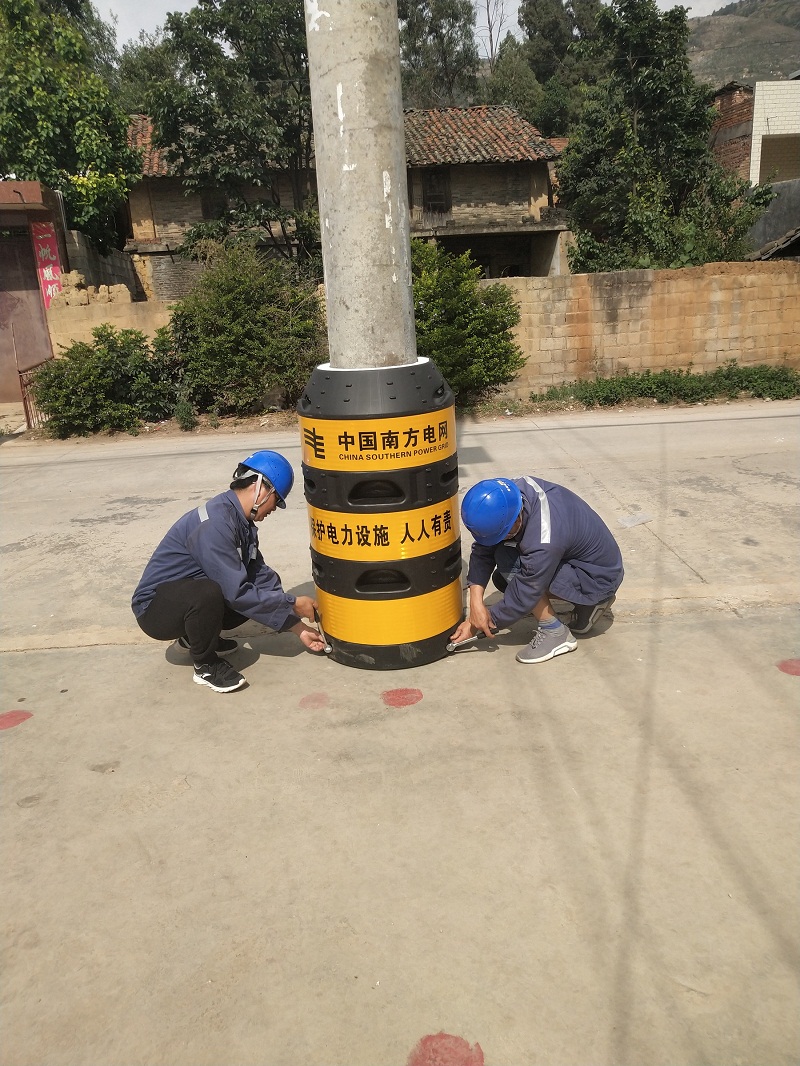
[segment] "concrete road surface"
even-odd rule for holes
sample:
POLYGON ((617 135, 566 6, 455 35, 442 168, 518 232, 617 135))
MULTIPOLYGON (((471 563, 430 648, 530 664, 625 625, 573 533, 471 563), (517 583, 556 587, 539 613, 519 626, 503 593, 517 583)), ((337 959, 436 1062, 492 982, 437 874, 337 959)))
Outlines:
MULTIPOLYGON (((0 449, 3 592, 1 662, 3 979, 0 983, 0 1062, 5 1066, 699 1066, 789 1066, 800 1061, 798 974, 798 735, 800 636, 798 625, 798 402, 781 402, 464 423, 460 427, 461 491, 484 476, 534 474, 570 485, 599 511, 620 541, 627 574, 612 615, 572 653, 536 667, 514 663, 531 624, 426 667, 388 673, 355 671, 302 651, 298 640, 249 623, 233 664, 247 676, 249 687, 225 697, 192 684, 189 657, 141 635, 129 610, 129 596, 152 549, 171 521, 224 487, 237 461, 257 447, 279 447, 300 471, 296 433, 4 443, 0 449)), ((305 505, 299 490, 262 525, 262 547, 290 590, 310 590, 305 505)))

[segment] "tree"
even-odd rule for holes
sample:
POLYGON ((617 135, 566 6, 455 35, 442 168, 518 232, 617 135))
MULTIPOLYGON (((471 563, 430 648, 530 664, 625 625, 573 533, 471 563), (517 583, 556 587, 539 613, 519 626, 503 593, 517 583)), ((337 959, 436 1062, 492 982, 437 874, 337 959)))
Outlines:
POLYGON ((494 75, 496 65, 499 55, 502 42, 507 35, 503 32, 510 19, 504 0, 474 0, 476 24, 480 23, 480 28, 476 33, 476 37, 483 45, 490 75, 494 75))
POLYGON ((472 261, 468 252, 460 256, 450 255, 435 244, 415 239, 411 241, 414 308, 418 355, 433 360, 447 381, 459 402, 468 404, 486 397, 511 380, 524 363, 521 351, 510 330, 519 322, 519 311, 509 287, 501 283, 484 286, 478 285, 482 269, 472 261))
POLYGON ((593 47, 604 52, 608 61, 609 76, 589 94, 587 106, 565 152, 559 171, 559 201, 568 209, 576 243, 569 256, 574 271, 691 265, 721 259, 742 258, 745 234, 772 197, 766 186, 750 190, 748 183, 724 173, 713 160, 708 147, 708 133, 714 115, 709 106, 712 91, 696 83, 688 66, 686 8, 676 8, 661 14, 654 0, 616 0, 598 15, 598 38, 593 47))
POLYGON ((63 193, 69 223, 87 234, 103 250, 116 241, 113 214, 141 173, 138 155, 127 146, 128 118, 116 103, 106 83, 92 67, 92 57, 85 39, 70 16, 56 11, 45 13, 34 0, 1 0, 0 19, 0 176, 39 181, 63 193))
POLYGON ((401 21, 400 32, 401 64, 404 100, 409 107, 437 107, 461 105, 473 101, 477 86, 476 76, 480 60, 475 40, 475 11, 471 0, 399 0, 398 13, 401 21))
POLYGON ((315 365, 322 361, 323 332, 317 286, 309 281, 298 281, 295 272, 282 260, 268 259, 251 246, 224 250, 208 265, 194 291, 177 304, 172 313, 171 328, 175 353, 183 369, 182 385, 186 396, 200 411, 241 412, 263 409, 265 393, 274 388, 283 388, 290 405, 298 399, 315 365))
POLYGON ((483 82, 483 95, 486 102, 493 104, 505 104, 513 107, 525 118, 539 128, 539 119, 543 97, 543 90, 526 59, 524 45, 509 34, 499 47, 493 68, 483 82))
POLYGON ((525 34, 525 54, 533 72, 543 89, 537 111, 531 119, 544 135, 566 134, 577 120, 583 104, 584 87, 595 83, 602 72, 603 58, 601 53, 578 47, 592 41, 596 33, 596 19, 601 6, 600 0, 523 0, 519 10, 519 23, 525 34))
POLYGON ((128 114, 147 113, 147 94, 161 83, 178 82, 180 69, 179 61, 161 27, 151 34, 141 30, 136 41, 129 41, 122 48, 117 66, 118 103, 128 114))
POLYGON ((261 229, 283 255, 311 255, 301 236, 292 232, 296 216, 312 207, 309 175, 312 150, 311 107, 303 7, 299 0, 205 0, 186 14, 170 14, 167 19, 165 39, 178 63, 178 77, 160 81, 147 95, 148 108, 156 127, 156 139, 187 190, 196 191, 206 187, 224 191, 235 205, 224 216, 229 227, 254 226, 261 229), (290 182, 292 203, 282 203, 277 180, 282 173, 290 182), (246 194, 253 186, 266 194, 255 206, 246 194))

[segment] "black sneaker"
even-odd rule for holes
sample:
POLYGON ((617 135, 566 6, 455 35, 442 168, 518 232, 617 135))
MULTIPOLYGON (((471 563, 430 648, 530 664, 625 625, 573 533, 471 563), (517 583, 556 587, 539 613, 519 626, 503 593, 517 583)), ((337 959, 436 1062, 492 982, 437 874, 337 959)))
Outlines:
POLYGON ((227 660, 218 659, 214 662, 209 664, 195 664, 193 679, 195 683, 208 686, 216 692, 224 693, 237 690, 246 683, 246 679, 231 667, 227 660))
POLYGON ((605 612, 615 601, 615 595, 611 595, 608 599, 594 605, 577 605, 568 623, 569 627, 573 634, 584 635, 588 633, 605 612))
MULTIPOLYGON (((238 645, 237 641, 228 638, 224 638, 220 636, 218 640, 217 649, 217 653, 228 653, 238 650, 238 645)), ((182 637, 177 640, 178 645, 182 650, 190 651, 190 645, 186 637, 182 637)))

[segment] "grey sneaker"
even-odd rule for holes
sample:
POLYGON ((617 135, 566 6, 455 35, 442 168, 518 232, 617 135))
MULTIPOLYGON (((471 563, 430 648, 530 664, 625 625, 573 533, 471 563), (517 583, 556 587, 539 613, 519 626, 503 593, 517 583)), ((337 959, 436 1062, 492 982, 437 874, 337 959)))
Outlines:
POLYGON ((231 667, 225 659, 218 659, 214 662, 207 664, 195 664, 193 679, 195 683, 208 686, 215 692, 225 693, 237 690, 246 683, 246 679, 231 667))
POLYGON ((577 605, 569 621, 569 627, 574 634, 583 635, 587 634, 606 611, 615 601, 616 596, 612 594, 609 598, 594 605, 577 605))
POLYGON ((547 629, 537 628, 529 644, 516 655, 516 661, 525 664, 532 664, 546 661, 558 655, 573 651, 577 646, 577 641, 568 628, 562 624, 556 629, 547 629))
MULTIPOLYGON (((228 638, 224 638, 220 636, 218 640, 216 651, 219 653, 228 653, 238 650, 238 645, 237 641, 228 638)), ((189 641, 185 636, 177 639, 177 644, 182 650, 190 651, 189 641)))

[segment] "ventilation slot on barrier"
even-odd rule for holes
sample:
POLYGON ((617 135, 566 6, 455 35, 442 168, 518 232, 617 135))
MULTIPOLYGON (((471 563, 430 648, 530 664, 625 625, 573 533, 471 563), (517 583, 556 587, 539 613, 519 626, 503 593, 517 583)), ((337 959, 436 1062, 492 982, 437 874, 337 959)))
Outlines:
POLYGON ((368 507, 373 504, 378 507, 388 504, 400 504, 406 501, 406 493, 393 481, 385 479, 361 480, 351 491, 348 496, 348 503, 354 506, 368 507))
POLYGON ((407 576, 400 571, 386 568, 388 569, 374 569, 366 571, 357 581, 355 587, 356 591, 363 595, 378 595, 411 591, 411 582, 407 576))
POLYGON ((440 478, 440 484, 446 489, 452 486, 452 493, 457 492, 458 482, 458 469, 457 466, 451 470, 443 474, 440 478))
POLYGON ((445 561, 442 568, 447 577, 451 580, 460 576, 462 565, 461 551, 459 545, 459 550, 450 555, 445 561))

